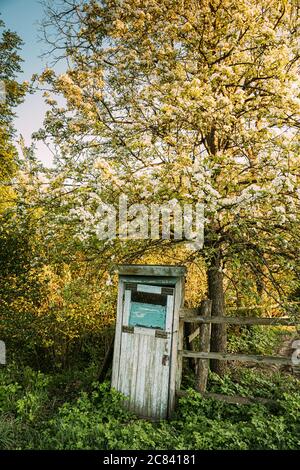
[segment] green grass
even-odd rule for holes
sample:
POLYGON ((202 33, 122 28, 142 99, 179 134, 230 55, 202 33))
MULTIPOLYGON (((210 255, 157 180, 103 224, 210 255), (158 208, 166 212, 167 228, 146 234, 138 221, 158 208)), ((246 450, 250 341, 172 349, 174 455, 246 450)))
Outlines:
POLYGON ((64 373, 52 375, 34 371, 28 367, 20 370, 15 365, 2 369, 0 377, 0 449, 147 449, 296 449, 300 447, 300 397, 299 380, 286 374, 275 373, 267 375, 263 372, 244 369, 233 372, 222 379, 213 374, 209 377, 209 389, 214 392, 230 394, 241 394, 245 396, 260 396, 277 400, 276 408, 259 405, 232 405, 210 399, 204 399, 191 389, 186 397, 180 399, 174 417, 169 421, 163 420, 157 423, 139 419, 121 406, 122 396, 116 392, 111 390, 108 382, 100 385, 94 382, 95 368, 90 367, 85 370, 71 370, 64 373))

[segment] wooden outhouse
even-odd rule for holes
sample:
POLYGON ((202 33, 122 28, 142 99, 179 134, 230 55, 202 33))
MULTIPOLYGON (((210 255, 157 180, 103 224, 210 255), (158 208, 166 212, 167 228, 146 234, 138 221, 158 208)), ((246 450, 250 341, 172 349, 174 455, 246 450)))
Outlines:
POLYGON ((181 266, 133 265, 120 265, 118 269, 119 279, 117 317, 113 362, 112 387, 121 392, 127 397, 126 402, 129 409, 141 416, 157 419, 169 417, 175 405, 175 392, 179 384, 181 372, 178 368, 177 362, 178 350, 179 311, 184 302, 184 284, 186 268, 181 266))

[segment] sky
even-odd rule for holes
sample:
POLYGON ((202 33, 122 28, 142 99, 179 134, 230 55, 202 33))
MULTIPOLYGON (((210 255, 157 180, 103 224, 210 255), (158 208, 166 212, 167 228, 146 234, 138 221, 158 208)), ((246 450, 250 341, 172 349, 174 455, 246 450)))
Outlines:
MULTIPOLYGON (((0 0, 0 16, 5 23, 6 28, 16 32, 20 36, 24 43, 20 55, 24 61, 22 64, 22 73, 17 76, 21 80, 30 80, 33 74, 42 72, 47 63, 47 58, 41 58, 40 56, 45 50, 45 46, 41 41, 39 37, 39 23, 44 16, 43 7, 40 0, 0 0)), ((16 108, 16 112, 17 116, 15 120, 16 138, 21 135, 24 137, 26 145, 30 145, 32 132, 37 131, 42 125, 43 121, 43 117, 47 108, 42 97, 42 93, 37 93, 33 95, 27 95, 23 104, 16 108)), ((41 142, 37 144, 37 153, 38 159, 48 166, 51 166, 52 158, 51 154, 44 144, 41 142)))

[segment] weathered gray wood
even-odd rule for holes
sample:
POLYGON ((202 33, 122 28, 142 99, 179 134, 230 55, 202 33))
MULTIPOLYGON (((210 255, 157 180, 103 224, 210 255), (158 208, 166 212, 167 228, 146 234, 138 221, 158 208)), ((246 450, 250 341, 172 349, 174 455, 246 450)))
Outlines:
POLYGON ((117 268, 117 272, 121 275, 132 275, 155 276, 167 276, 180 277, 185 275, 186 271, 186 267, 182 266, 178 266, 174 265, 175 266, 166 265, 168 266, 160 265, 119 265, 117 268))
POLYGON ((197 327, 199 328, 195 328, 197 329, 189 335, 188 338, 189 343, 191 343, 195 338, 199 336, 200 332, 200 327, 197 327))
POLYGON ((292 365, 291 359, 285 357, 275 356, 261 356, 255 355, 235 354, 227 353, 205 352, 200 352, 188 351, 184 350, 179 353, 184 357, 204 359, 230 360, 246 362, 250 362, 271 364, 288 365, 292 365))
MULTIPOLYGON (((270 318, 250 317, 216 317, 206 318, 202 316, 184 316, 184 322, 191 323, 199 323, 203 324, 208 323, 223 323, 227 324, 250 325, 265 325, 269 326, 276 325, 280 325, 295 326, 295 321, 286 317, 274 317, 270 318)), ((300 324, 300 318, 299 321, 300 324)))
MULTIPOLYGON (((183 361, 182 359, 182 355, 178 354, 178 350, 182 350, 183 346, 184 336, 184 322, 179 318, 178 336, 177 347, 177 356, 174 360, 176 365, 177 365, 176 369, 175 378, 175 398, 177 393, 180 390, 182 377, 182 365, 183 361)), ((171 406, 174 406, 173 402, 171 406)), ((171 414, 170 412, 171 415, 172 411, 170 408, 171 414)))
POLYGON ((123 316, 123 305, 124 287, 124 283, 119 279, 118 291, 117 312, 117 319, 115 332, 114 347, 113 360, 112 375, 112 379, 111 384, 113 388, 118 389, 118 383, 119 365, 121 345, 122 318, 123 316))
POLYGON ((171 364, 170 371, 169 394, 169 402, 168 413, 169 417, 171 416, 175 407, 176 399, 176 391, 180 389, 181 384, 182 370, 182 358, 178 354, 178 349, 181 349, 183 346, 183 322, 180 321, 179 316, 179 309, 183 306, 184 300, 184 292, 185 282, 184 277, 180 277, 176 283, 175 287, 174 298, 174 310, 172 332, 173 338, 172 342, 171 357, 170 356, 171 364))
MULTIPOLYGON (((165 337, 157 336, 155 330, 150 328, 134 327, 133 332, 128 332, 128 330, 123 328, 121 338, 121 353, 119 363, 118 385, 117 389, 127 397, 125 404, 131 410, 140 415, 155 418, 166 418, 168 413, 169 399, 169 390, 171 358, 174 296, 169 293, 167 301, 167 311, 166 320, 165 337)), ((125 299, 122 320, 123 327, 128 327, 131 297, 133 291, 125 289, 125 299)), ((157 292, 157 286, 148 286, 146 290, 157 292)), ((175 383, 173 387, 175 394, 175 383)))
MULTIPOLYGON (((204 393, 206 389, 208 376, 209 366, 209 359, 199 359, 196 363, 196 388, 200 393, 204 393)), ((200 326, 200 342, 199 346, 201 352, 210 352, 211 323, 207 323, 200 326)), ((203 317, 208 319, 211 315, 212 301, 207 299, 202 301, 200 309, 201 313, 203 317)))
POLYGON ((199 314, 200 312, 200 308, 198 307, 196 308, 181 308, 179 312, 180 317, 185 319, 187 317, 194 317, 194 316, 199 314))
POLYGON ((180 388, 182 356, 178 356, 178 345, 183 349, 182 338, 182 329, 179 320, 179 309, 183 306, 184 278, 186 268, 180 266, 134 265, 119 266, 119 294, 112 385, 127 397, 124 403, 132 410, 141 416, 162 419, 171 414, 174 408, 176 396, 176 390, 180 388), (133 284, 134 291, 153 292, 162 291, 167 297, 167 310, 165 330, 161 331, 149 328, 133 327, 128 326, 133 284))
MULTIPOLYGON (((274 400, 267 399, 259 397, 246 397, 234 395, 234 396, 219 394, 217 393, 207 392, 200 394, 205 398, 213 399, 223 401, 227 403, 234 404, 239 404, 244 405, 256 403, 260 403, 260 404, 276 406, 277 402, 274 400)), ((188 392, 184 390, 180 390, 177 395, 180 397, 185 396, 187 396, 188 392)))
MULTIPOLYGON (((153 277, 151 276, 146 276, 138 275, 136 276, 124 275, 119 276, 121 277, 122 281, 129 283, 149 284, 153 283, 153 277)), ((174 286, 174 285, 178 279, 178 277, 170 276, 172 277, 158 277, 159 281, 159 285, 164 286, 174 286)))

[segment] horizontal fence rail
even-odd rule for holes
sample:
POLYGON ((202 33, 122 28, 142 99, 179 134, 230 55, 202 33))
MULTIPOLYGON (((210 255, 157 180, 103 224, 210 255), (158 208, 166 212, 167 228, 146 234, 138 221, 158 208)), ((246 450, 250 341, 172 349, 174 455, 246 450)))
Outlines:
MULTIPOLYGON (((277 308, 283 308, 279 306, 281 305, 271 305, 265 306, 260 305, 256 306, 252 306, 246 307, 245 306, 239 307, 228 307, 228 306, 225 308, 226 312, 229 311, 246 312, 252 310, 271 310, 277 308)), ((183 317, 187 316, 196 315, 200 313, 200 307, 190 308, 189 308, 184 307, 180 309, 180 316, 183 317)))
POLYGON ((199 352, 193 351, 184 350, 178 352, 182 357, 200 359, 208 359, 227 360, 225 361, 231 360, 245 362, 250 362, 270 364, 287 365, 292 365, 291 359, 285 357, 279 356, 270 356, 250 355, 230 353, 203 352, 199 352))
MULTIPOLYGON (((249 325, 267 325, 269 326, 276 325, 295 326, 295 321, 287 317, 271 317, 273 318, 266 317, 262 318, 258 317, 235 317, 217 316, 213 317, 191 316, 185 316, 181 317, 185 323, 198 323, 203 324, 207 323, 218 324, 226 324, 249 325)), ((299 323, 300 325, 300 318, 299 323)))
MULTIPOLYGON (((231 361, 235 361, 282 366, 288 366, 292 368, 293 373, 295 373, 295 368, 292 362, 291 358, 282 356, 273 356, 220 352, 211 352, 210 349, 211 324, 255 325, 274 326, 289 326, 298 329, 300 325, 300 317, 298 315, 293 318, 287 316, 281 317, 260 317, 240 316, 236 317, 228 316, 211 316, 211 300, 207 299, 202 301, 200 306, 196 308, 181 308, 179 312, 181 335, 182 338, 180 350, 178 351, 179 361, 182 368, 182 359, 186 358, 194 364, 196 376, 196 389, 202 396, 224 401, 228 403, 243 404, 259 403, 266 404, 275 404, 275 401, 256 397, 252 397, 231 396, 208 392, 206 390, 209 366, 209 360, 231 361), (200 351, 195 351, 192 342, 199 336, 199 347, 200 351), (184 338, 187 343, 186 346, 189 349, 184 349, 184 338)), ((277 308, 282 306, 278 305, 241 307, 226 307, 226 311, 246 312, 249 310, 263 309, 268 310, 272 308, 277 308)), ((178 396, 183 396, 187 393, 179 388, 177 391, 178 396)), ((289 302, 291 305, 299 302, 289 302)))
MULTIPOLYGON (((205 317, 201 315, 200 308, 181 308, 179 313, 180 319, 186 323, 194 323, 205 324, 209 323, 216 324, 225 324, 248 325, 262 325, 271 326, 276 325, 289 326, 293 326, 300 325, 300 318, 291 318, 287 316, 281 317, 241 317, 219 316, 211 316, 205 317)), ((241 309, 246 309, 246 307, 242 307, 241 309)), ((234 310, 232 307, 228 310, 234 310)))

